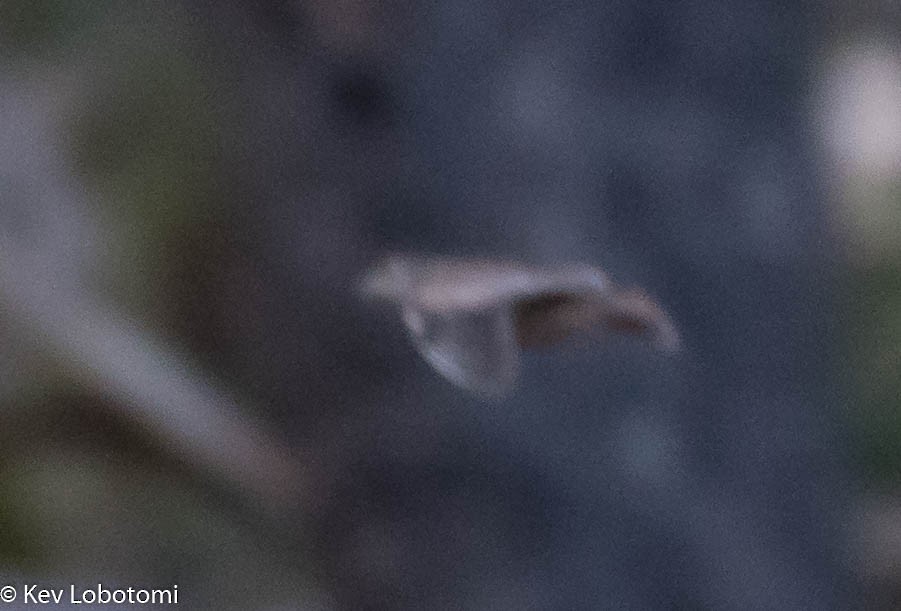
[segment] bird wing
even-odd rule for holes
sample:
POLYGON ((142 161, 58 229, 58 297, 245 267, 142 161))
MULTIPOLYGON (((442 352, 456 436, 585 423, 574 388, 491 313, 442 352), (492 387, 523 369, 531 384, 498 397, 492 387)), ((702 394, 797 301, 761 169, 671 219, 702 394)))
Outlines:
POLYGON ((436 312, 406 304, 402 310, 404 322, 418 351, 435 369, 453 383, 486 397, 498 397, 508 393, 514 386, 520 366, 520 350, 517 344, 513 318, 508 308, 500 307, 487 310, 454 312, 436 312))
POLYGON ((412 268, 415 277, 408 298, 426 309, 437 312, 488 309, 541 295, 574 292, 587 292, 603 294, 611 290, 612 286, 604 273, 596 267, 579 264, 566 264, 551 268, 536 267, 514 262, 482 260, 427 259, 415 262, 412 268))

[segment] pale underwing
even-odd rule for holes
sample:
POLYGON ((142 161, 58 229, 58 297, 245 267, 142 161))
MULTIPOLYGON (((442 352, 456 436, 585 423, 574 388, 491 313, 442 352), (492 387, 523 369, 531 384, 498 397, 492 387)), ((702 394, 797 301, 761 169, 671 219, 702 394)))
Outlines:
POLYGON ((601 269, 591 265, 570 263, 556 266, 534 266, 512 261, 392 254, 372 266, 360 281, 359 289, 364 296, 389 302, 399 307, 403 321, 418 351, 438 372, 457 385, 483 396, 503 396, 514 387, 520 369, 520 349, 555 344, 578 332, 602 336, 607 333, 624 333, 645 337, 658 349, 669 352, 679 350, 679 336, 671 319, 659 305, 641 290, 618 288, 601 269))

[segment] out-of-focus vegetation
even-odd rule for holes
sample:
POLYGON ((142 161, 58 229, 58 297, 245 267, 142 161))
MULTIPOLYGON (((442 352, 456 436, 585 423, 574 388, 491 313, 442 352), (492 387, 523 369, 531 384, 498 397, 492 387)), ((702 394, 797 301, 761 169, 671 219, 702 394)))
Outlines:
POLYGON ((856 32, 834 32, 823 51, 825 69, 821 75, 818 125, 827 150, 830 197, 839 249, 847 266, 847 327, 841 330, 846 339, 845 350, 853 395, 848 417, 858 431, 856 438, 859 467, 873 486, 894 489, 901 483, 901 378, 897 375, 901 368, 901 38, 884 36, 876 19, 856 32))
POLYGON ((854 467, 861 476, 863 497, 859 499, 856 566, 872 594, 869 605, 893 609, 901 598, 901 573, 897 568, 901 553, 901 490, 901 330, 901 37, 891 31, 899 19, 889 6, 872 7, 849 19, 855 9, 844 4, 845 17, 832 23, 841 24, 824 39, 816 120, 826 152, 825 171, 837 245, 844 270, 844 317, 840 318, 843 362, 839 366, 848 386, 847 420, 852 429, 854 467))
MULTIPOLYGON (((187 362, 201 361, 223 376, 230 368, 214 356, 218 340, 204 333, 205 298, 222 287, 212 286, 209 268, 224 265, 221 256, 231 248, 222 234, 240 201, 233 164, 241 161, 225 140, 239 89, 226 87, 206 38, 208 30, 180 4, 88 3, 33 1, 0 2, 0 131, 7 131, 0 171, 0 234, 43 261, 38 273, 61 279, 50 286, 62 302, 73 285, 93 303, 113 304, 107 314, 148 330, 149 351, 162 340, 187 362)), ((283 554, 297 540, 279 541, 273 525, 247 524, 247 516, 267 516, 249 501, 210 484, 208 475, 172 453, 172 444, 97 392, 91 371, 72 366, 53 344, 6 307, 0 312, 0 582, 56 585, 104 580, 110 585, 182 586, 181 601, 190 608, 264 608, 278 603, 300 608, 315 601, 303 553, 283 554)))

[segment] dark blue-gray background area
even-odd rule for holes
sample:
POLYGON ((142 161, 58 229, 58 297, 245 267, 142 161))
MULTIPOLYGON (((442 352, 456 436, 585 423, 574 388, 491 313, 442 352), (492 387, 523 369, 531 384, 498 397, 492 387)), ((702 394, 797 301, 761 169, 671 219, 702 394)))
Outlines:
MULTIPOLYGON (((317 311, 323 341, 303 352, 303 322, 280 348, 308 365, 286 397, 307 400, 292 417, 301 436, 312 421, 325 428, 343 465, 316 531, 328 578, 345 608, 398 609, 846 609, 852 593, 841 554, 848 484, 831 354, 835 327, 833 252, 805 109, 809 88, 811 9, 805 2, 431 3, 380 9, 387 34, 375 50, 297 50, 292 71, 296 111, 278 119, 296 141, 316 142, 305 172, 267 198, 298 230, 287 235, 278 256, 294 259, 292 312, 317 311), (527 356, 520 389, 507 400, 483 403, 452 388, 417 359, 395 315, 358 306, 345 291, 354 273, 386 249, 499 256, 547 263, 576 260, 598 263, 623 283, 645 286, 669 308, 684 334, 685 351, 665 358, 630 342, 566 348, 527 356), (314 278, 317 251, 297 256, 297 246, 341 223, 354 224, 354 236, 329 252, 335 272, 314 278)), ((269 14, 268 40, 304 38, 269 14)), ((267 162, 281 176, 295 174, 296 156, 267 162)))
MULTIPOLYGON (((144 213, 111 213, 154 228, 139 232, 160 264, 147 276, 121 269, 98 284, 108 287, 133 273, 155 297, 128 307, 238 391, 302 462, 311 487, 289 513, 274 519, 249 504, 201 494, 199 503, 258 534, 260 555, 309 577, 329 609, 531 609, 852 609, 861 598, 849 561, 848 532, 856 479, 851 465, 837 333, 842 323, 838 271, 844 264, 828 216, 811 112, 815 36, 822 26, 819 2, 675 0, 588 2, 230 2, 178 3, 147 18, 129 17, 102 35, 143 40, 135 75, 113 89, 127 104, 151 108, 106 124, 118 111, 108 90, 94 89, 75 139, 106 153, 83 152, 84 172, 121 176, 120 161, 141 148, 144 131, 129 126, 160 113, 195 136, 164 138, 145 159, 201 150, 171 189, 147 181, 144 213), (369 264, 392 251, 505 258, 539 264, 579 261, 601 266, 621 285, 643 287, 670 312, 683 338, 683 350, 670 356, 629 338, 574 342, 525 354, 520 383, 509 398, 484 401, 452 386, 419 358, 396 311, 360 301, 354 285, 369 264), (213 167, 214 179, 179 206, 158 207, 154 197, 176 191, 213 167), (170 63, 202 66, 170 89, 170 63), (164 92, 193 91, 184 103, 164 92)), ((187 598, 210 558, 172 543, 143 556, 158 588, 177 579, 187 598)), ((99 182, 91 190, 126 197, 129 183, 99 182)), ((115 47, 85 55, 85 63, 114 61, 115 47)), ((181 486, 203 488, 203 473, 188 469, 181 486)), ((148 453, 168 470, 164 445, 148 453)))

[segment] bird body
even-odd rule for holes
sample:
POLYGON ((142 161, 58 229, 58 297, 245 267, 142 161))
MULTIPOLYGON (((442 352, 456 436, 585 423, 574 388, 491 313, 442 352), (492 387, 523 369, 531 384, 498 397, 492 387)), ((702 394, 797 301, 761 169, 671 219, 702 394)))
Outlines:
POLYGON ((657 303, 637 289, 622 290, 614 285, 603 271, 594 266, 573 263, 542 267, 507 261, 392 254, 373 266, 360 282, 360 289, 365 296, 393 303, 400 307, 403 320, 418 350, 438 371, 456 384, 482 395, 504 395, 513 387, 518 373, 521 348, 549 346, 565 339, 574 333, 620 332, 647 336, 661 349, 674 352, 679 346, 678 335, 670 318, 657 303))

